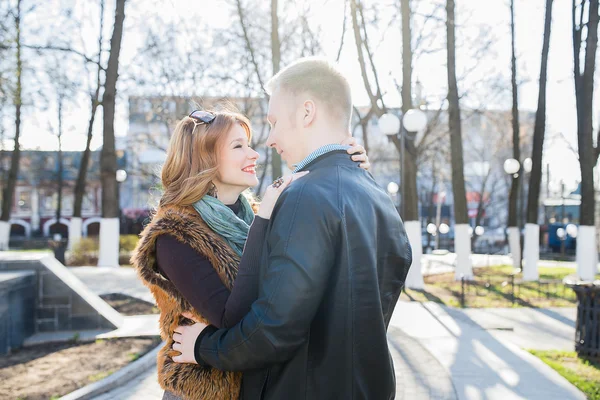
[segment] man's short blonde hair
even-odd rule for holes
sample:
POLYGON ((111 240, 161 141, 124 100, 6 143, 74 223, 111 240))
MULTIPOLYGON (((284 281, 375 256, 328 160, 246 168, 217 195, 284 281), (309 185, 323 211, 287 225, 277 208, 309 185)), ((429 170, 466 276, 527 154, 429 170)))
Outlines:
POLYGON ((339 71, 335 65, 324 59, 311 57, 300 59, 283 69, 268 81, 266 88, 269 94, 280 89, 296 94, 306 92, 323 102, 328 106, 327 112, 332 113, 332 117, 340 119, 345 127, 349 127, 352 113, 352 102, 350 86, 345 76, 339 71))

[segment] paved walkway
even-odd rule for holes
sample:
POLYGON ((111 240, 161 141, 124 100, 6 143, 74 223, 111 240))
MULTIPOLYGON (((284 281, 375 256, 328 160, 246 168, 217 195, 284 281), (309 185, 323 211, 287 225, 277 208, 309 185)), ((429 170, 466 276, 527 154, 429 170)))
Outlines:
MULTIPOLYGON (((416 399, 449 400, 458 400, 450 376, 446 370, 435 357, 431 354, 416 340, 408 336, 398 329, 392 328, 389 335, 390 350, 393 358, 396 375, 397 393, 395 398, 410 400, 416 399)), ((156 381, 157 369, 153 367, 125 386, 113 390, 100 396, 94 398, 94 400, 107 400, 111 399, 128 400, 160 400, 162 396, 162 390, 156 381)))
MULTIPOLYGON (((548 400, 585 399, 584 395, 553 370, 523 349, 572 349, 575 309, 472 309, 462 310, 450 308, 434 303, 402 302, 398 304, 390 325, 388 337, 396 371, 397 399, 449 399, 472 400, 541 399, 548 400)), ((82 267, 70 269, 97 294, 120 292, 152 302, 150 292, 141 283, 132 269, 126 268, 115 269, 111 268, 82 267)), ((142 399, 157 400, 162 399, 162 392, 156 380, 156 368, 151 368, 126 385, 95 398, 95 400, 121 399, 126 400, 142 399)))
MULTIPOLYGON (((459 399, 478 400, 478 399, 501 400, 511 399, 548 400, 585 399, 584 395, 557 373, 534 356, 522 349, 514 341, 523 333, 517 333, 512 337, 502 337, 497 328, 491 331, 476 321, 478 317, 482 323, 494 321, 494 316, 469 315, 476 314, 480 310, 470 310, 466 312, 432 303, 400 302, 397 307, 390 326, 399 328, 422 344, 444 367, 451 377, 459 399)), ((513 327, 518 332, 526 326, 527 314, 515 318, 516 313, 504 313, 503 319, 498 321, 504 325, 511 316, 515 319, 513 327)), ((534 336, 527 344, 532 344, 536 341, 534 336)), ((558 326, 540 317, 545 323, 558 326)), ((568 317, 560 323, 569 321, 568 317)))
POLYGON ((157 372, 156 368, 152 368, 139 376, 126 385, 108 392, 99 396, 93 398, 93 400, 161 400, 163 395, 163 391, 160 387, 157 380, 157 372))
POLYGON ((99 295, 114 293, 119 293, 124 294, 144 300, 148 302, 154 303, 154 300, 148 288, 144 286, 142 282, 138 277, 134 269, 129 267, 70 267, 69 270, 83 282, 95 293, 99 295))
POLYGON ((471 309, 461 310, 447 309, 446 312, 456 318, 464 315, 472 322, 491 333, 496 339, 508 341, 524 349, 547 350, 557 350, 574 351, 574 333, 576 318, 576 308, 550 308, 546 309, 522 308, 471 309))

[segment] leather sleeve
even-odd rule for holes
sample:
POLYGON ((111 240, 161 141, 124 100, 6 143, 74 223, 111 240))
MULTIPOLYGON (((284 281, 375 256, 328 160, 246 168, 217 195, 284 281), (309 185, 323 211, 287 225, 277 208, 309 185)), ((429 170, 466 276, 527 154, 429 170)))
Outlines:
POLYGON ((381 295, 382 311, 384 318, 386 329, 388 328, 394 309, 404 287, 407 275, 412 262, 412 250, 402 221, 398 218, 396 225, 396 234, 392 236, 397 239, 389 242, 390 248, 385 252, 386 256, 383 260, 383 285, 381 289, 381 295))
MULTIPOLYGON (((200 342, 196 344, 196 357, 221 370, 234 371, 254 369, 288 360, 307 339, 310 325, 321 302, 330 271, 334 264, 335 251, 341 219, 334 203, 324 199, 322 194, 311 193, 308 185, 299 185, 285 191, 280 198, 271 221, 272 226, 268 236, 269 255, 267 269, 263 276, 258 300, 253 304, 249 313, 236 325, 230 329, 211 330, 200 338, 200 342)), ((336 198, 330 192, 329 197, 336 198)))

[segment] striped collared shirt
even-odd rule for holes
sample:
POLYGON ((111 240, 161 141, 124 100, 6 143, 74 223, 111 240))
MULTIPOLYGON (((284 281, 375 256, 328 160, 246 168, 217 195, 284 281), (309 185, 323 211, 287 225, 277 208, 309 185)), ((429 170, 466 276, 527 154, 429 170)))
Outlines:
POLYGON ((351 146, 335 144, 330 144, 319 148, 310 154, 298 164, 294 165, 293 173, 297 173, 317 158, 325 154, 333 151, 342 150, 347 150, 351 146))

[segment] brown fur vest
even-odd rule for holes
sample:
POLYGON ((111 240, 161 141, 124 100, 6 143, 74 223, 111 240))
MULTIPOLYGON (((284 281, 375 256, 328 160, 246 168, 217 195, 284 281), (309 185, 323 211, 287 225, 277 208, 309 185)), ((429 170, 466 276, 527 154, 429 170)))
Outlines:
MULTIPOLYGON (((211 230, 192 207, 169 206, 158 210, 151 222, 142 232, 140 241, 132 257, 132 262, 145 285, 149 287, 155 298, 160 312, 159 320, 161 337, 167 342, 158 354, 158 379, 162 388, 185 399, 216 399, 231 400, 240 398, 241 373, 225 372, 209 367, 201 367, 197 365, 174 363, 170 357, 181 354, 172 350, 174 329, 179 325, 187 325, 192 322, 180 315, 185 311, 191 311, 204 322, 210 323, 186 301, 174 285, 161 274, 157 268, 155 248, 156 240, 161 234, 168 234, 207 257, 219 275, 225 286, 231 290, 239 263, 239 257, 222 238, 211 230)), ((182 264, 182 268, 188 267, 182 264)))

